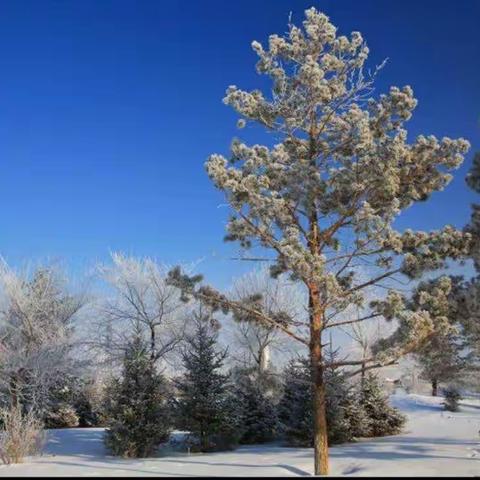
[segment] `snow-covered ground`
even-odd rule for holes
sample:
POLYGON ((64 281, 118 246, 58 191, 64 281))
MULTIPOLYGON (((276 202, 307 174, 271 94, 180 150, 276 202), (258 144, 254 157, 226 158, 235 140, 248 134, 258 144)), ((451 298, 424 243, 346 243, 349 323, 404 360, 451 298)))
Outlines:
MULTIPOLYGON (((333 475, 383 475, 402 476, 425 475, 480 475, 480 399, 463 400, 461 412, 453 413, 443 411, 441 404, 443 399, 414 395, 393 395, 392 402, 408 415, 409 419, 403 435, 366 440, 330 448, 333 475)), ((0 475, 17 475, 32 476, 36 475, 117 476, 223 476, 251 476, 302 476, 312 474, 312 449, 293 449, 271 444, 267 445, 242 447, 233 452, 189 455, 172 453, 156 458, 133 460, 123 460, 107 455, 102 444, 103 429, 67 429, 50 431, 45 454, 24 464, 0 467, 0 475)))

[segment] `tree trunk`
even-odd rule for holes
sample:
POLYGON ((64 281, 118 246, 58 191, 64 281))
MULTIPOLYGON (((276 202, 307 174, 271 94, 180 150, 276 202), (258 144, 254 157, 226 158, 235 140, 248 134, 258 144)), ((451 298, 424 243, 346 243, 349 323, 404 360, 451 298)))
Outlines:
POLYGON ((263 373, 267 371, 269 366, 269 350, 268 344, 267 346, 261 347, 259 350, 259 369, 260 373, 263 373))
POLYGON ((310 345, 310 354, 312 374, 313 401, 314 441, 314 475, 329 475, 328 443, 326 415, 326 407, 325 388, 323 374, 323 367, 321 335, 322 331, 322 314, 318 307, 318 294, 313 288, 310 292, 310 328, 311 332, 310 345))
POLYGON ((438 394, 438 382, 435 378, 433 381, 432 379, 432 396, 436 397, 438 394))
MULTIPOLYGON (((328 442, 326 415, 326 409, 325 388, 323 374, 322 339, 324 308, 321 302, 319 285, 315 281, 307 285, 309 294, 310 346, 310 354, 313 394, 314 450, 314 475, 328 475, 329 471, 328 442)), ((309 216, 308 248, 314 257, 321 253, 320 238, 318 222, 317 209, 314 201, 309 216)), ((311 166, 315 167, 316 150, 315 146, 316 130, 315 122, 312 122, 310 133, 310 149, 311 166)))
POLYGON ((152 362, 154 362, 156 358, 156 345, 155 332, 155 328, 154 326, 150 326, 150 347, 151 353, 150 357, 152 362))
POLYGON ((10 378, 10 383, 9 388, 10 386, 11 402, 11 407, 16 408, 23 408, 24 401, 22 398, 22 387, 24 383, 24 368, 20 368, 20 369, 12 374, 10 378))
POLYGON ((13 374, 10 381, 11 402, 11 407, 14 408, 18 408, 19 404, 18 385, 16 374, 13 374))
POLYGON ((367 364, 363 361, 362 360, 361 369, 361 387, 363 391, 365 384, 366 369, 365 371, 366 365, 367 364))
POLYGON ((328 475, 329 471, 328 444, 326 416, 326 408, 325 387, 323 377, 323 368, 319 366, 317 354, 312 354, 313 384, 314 393, 313 398, 314 434, 314 471, 315 475, 328 475))

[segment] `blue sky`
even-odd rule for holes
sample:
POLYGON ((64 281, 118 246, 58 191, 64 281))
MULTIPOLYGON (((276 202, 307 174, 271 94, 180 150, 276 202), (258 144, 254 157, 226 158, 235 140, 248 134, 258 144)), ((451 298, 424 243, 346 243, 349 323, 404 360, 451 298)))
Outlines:
POLYGON ((203 164, 210 152, 226 153, 233 135, 255 142, 256 131, 236 130, 236 114, 220 102, 229 83, 248 89, 266 84, 254 71, 256 57, 249 46, 253 39, 264 42, 271 33, 284 33, 290 10, 296 23, 301 22, 304 9, 312 5, 326 12, 342 33, 360 30, 371 48, 371 66, 389 58, 376 86, 379 94, 391 85, 411 84, 420 103, 409 125, 411 138, 420 133, 467 138, 473 147, 449 188, 401 216, 398 223, 401 228, 430 229, 449 223, 462 228, 468 218, 473 195, 465 188, 464 179, 475 149, 480 149, 480 42, 478 35, 479 1, 406 0, 402 2, 343 0, 182 1, 102 0, 52 1, 0 0, 0 254, 15 265, 33 258, 60 258, 74 271, 81 271, 106 258, 111 249, 138 255, 150 255, 170 263, 204 260, 199 268, 218 284, 251 266, 230 260, 237 248, 222 242, 228 210, 204 172, 203 164))

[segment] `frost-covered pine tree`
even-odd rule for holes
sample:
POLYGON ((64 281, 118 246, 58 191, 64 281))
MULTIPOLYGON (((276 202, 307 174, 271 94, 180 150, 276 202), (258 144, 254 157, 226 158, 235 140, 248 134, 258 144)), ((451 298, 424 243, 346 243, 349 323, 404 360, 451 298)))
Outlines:
MULTIPOLYGON (((480 272, 480 204, 475 203, 471 206, 472 208, 471 219, 465 230, 472 235, 471 248, 470 252, 471 256, 474 261, 477 272, 480 272)), ((466 177, 466 182, 469 188, 476 193, 480 193, 480 152, 478 152, 474 155, 472 166, 466 177)))
MULTIPOLYGON (((462 325, 467 342, 472 355, 472 360, 478 364, 480 360, 480 204, 474 203, 472 206, 472 212, 470 221, 465 230, 472 235, 472 239, 470 253, 477 274, 464 285, 464 296, 462 325)), ((472 166, 466 178, 467 185, 476 193, 480 194, 480 151, 474 157, 472 166)))
POLYGON ((369 419, 369 428, 370 436, 374 437, 379 436, 394 435, 400 433, 406 421, 406 417, 398 410, 390 405, 387 397, 377 377, 373 374, 369 373, 364 380, 360 395, 360 403, 369 419))
POLYGON ((446 258, 466 255, 469 236, 449 226, 430 232, 394 229, 393 223, 398 214, 416 202, 427 200, 433 192, 441 190, 451 181, 448 171, 459 167, 469 146, 466 140, 421 135, 409 142, 405 126, 417 103, 409 86, 392 88, 377 98, 372 97, 375 74, 367 75, 365 71, 369 50, 361 34, 339 35, 328 17, 314 8, 309 8, 302 26, 289 25, 287 36, 270 35, 267 47, 256 41, 251 44, 258 56, 257 72, 272 79, 272 89, 268 93, 260 90, 244 91, 233 85, 228 87, 224 102, 240 113, 239 128, 255 122, 273 135, 269 145, 248 145, 239 140, 233 141, 229 158, 216 154, 207 159, 206 169, 215 186, 223 192, 233 212, 227 226, 227 239, 238 242, 246 249, 257 247, 266 255, 271 251, 272 275, 288 272, 308 290, 308 322, 291 321, 287 316, 263 313, 260 303, 234 301, 206 286, 196 288, 194 279, 187 277, 178 269, 171 272, 171 280, 186 291, 225 310, 230 309, 277 328, 309 349, 313 387, 313 417, 315 474, 328 474, 328 448, 324 373, 327 363, 322 347, 326 329, 383 316, 399 319, 401 332, 394 335, 386 351, 365 359, 348 358, 331 366, 337 367, 367 365, 367 369, 394 362, 402 355, 415 349, 432 332, 436 319, 422 310, 410 311, 393 277, 418 278, 424 271, 441 267, 446 258), (389 287, 389 295, 372 310, 365 308, 365 291, 377 284, 389 287), (367 262, 372 266, 367 280, 360 279, 356 272, 367 262), (351 306, 366 313, 349 320, 344 316, 351 306))
POLYGON ((165 378, 157 372, 146 343, 139 337, 135 337, 125 351, 122 378, 114 380, 108 391, 106 414, 108 418, 108 426, 105 437, 106 446, 116 455, 129 458, 143 458, 151 455, 161 442, 167 440, 171 429, 171 417, 169 409, 169 400, 170 396, 165 378))
POLYGON ((461 324, 464 313, 464 293, 463 278, 458 276, 442 276, 436 279, 420 282, 413 292, 409 302, 412 309, 416 308, 422 309, 438 319, 437 326, 424 343, 415 351, 414 356, 421 368, 421 376, 431 384, 433 397, 437 395, 439 384, 451 381, 457 377, 467 366, 465 348, 465 338, 461 324))
POLYGON ((231 449, 238 441, 238 405, 232 393, 232 387, 229 381, 229 375, 223 371, 227 350, 220 350, 217 345, 218 337, 215 327, 211 322, 212 318, 201 311, 194 314, 194 332, 186 336, 186 344, 182 356, 185 373, 175 381, 176 391, 176 409, 177 423, 179 427, 188 431, 193 438, 193 446, 203 452, 214 450, 231 449))
POLYGON ((424 347, 421 348, 415 356, 422 369, 421 376, 425 379, 430 382, 432 389, 432 396, 437 396, 439 385, 443 383, 455 380, 468 366, 465 356, 464 344, 454 332, 445 334, 432 336, 424 347))

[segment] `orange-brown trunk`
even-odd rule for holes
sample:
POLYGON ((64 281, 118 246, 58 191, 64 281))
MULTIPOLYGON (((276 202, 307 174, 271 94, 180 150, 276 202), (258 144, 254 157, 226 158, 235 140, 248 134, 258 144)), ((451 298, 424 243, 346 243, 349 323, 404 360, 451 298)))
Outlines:
POLYGON ((310 289, 310 324, 311 335, 310 342, 310 355, 312 374, 313 402, 314 440, 314 471, 315 475, 328 475, 329 471, 328 444, 326 414, 326 400, 323 370, 322 347, 321 337, 323 316, 318 306, 318 294, 314 289, 310 289))

